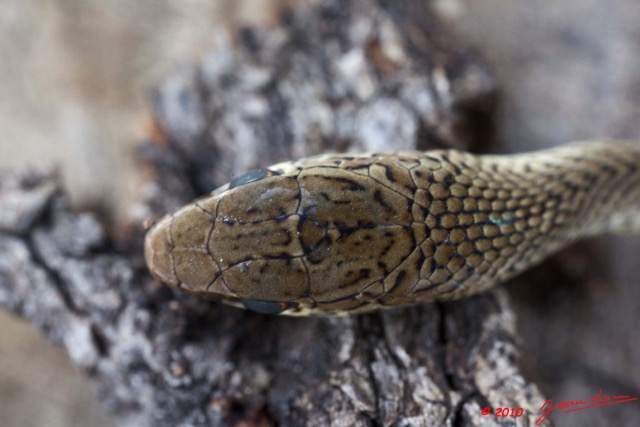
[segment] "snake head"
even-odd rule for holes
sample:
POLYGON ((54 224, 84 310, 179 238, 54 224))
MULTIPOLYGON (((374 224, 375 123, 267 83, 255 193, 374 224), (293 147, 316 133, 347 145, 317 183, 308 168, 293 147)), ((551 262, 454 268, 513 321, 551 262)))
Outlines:
POLYGON ((150 270, 157 279, 172 287, 194 294, 263 312, 276 313, 298 306, 294 301, 308 292, 308 283, 305 269, 300 258, 302 254, 297 228, 298 222, 296 212, 299 206, 300 190, 295 178, 278 176, 274 171, 263 170, 247 173, 208 195, 162 218, 148 231, 145 241, 145 259, 150 270))
MULTIPOLYGON (((366 305, 384 293, 384 280, 411 251, 415 243, 408 200, 396 192, 372 185, 368 177, 340 169, 312 168, 281 173, 267 170, 249 172, 210 194, 163 218, 147 232, 145 244, 146 261, 153 275, 164 283, 187 292, 266 313, 307 314, 350 311, 366 305)), ((393 283, 399 282, 399 278, 391 277, 393 283)))

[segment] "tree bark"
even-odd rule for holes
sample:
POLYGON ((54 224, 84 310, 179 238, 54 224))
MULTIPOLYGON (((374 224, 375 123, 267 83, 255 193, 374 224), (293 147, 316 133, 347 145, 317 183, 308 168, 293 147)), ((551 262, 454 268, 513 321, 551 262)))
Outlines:
MULTIPOLYGON (((54 175, 20 170, 0 177, 0 303, 35 324, 93 378, 101 396, 122 426, 332 425, 336 426, 405 425, 431 426, 534 425, 544 399, 535 385, 523 378, 519 368, 520 347, 510 300, 502 289, 461 301, 344 318, 289 318, 260 315, 177 293, 152 280, 142 258, 143 228, 137 223, 123 227, 119 238, 110 238, 93 214, 72 211, 54 175), (495 418, 495 408, 525 408, 522 418, 495 418), (491 408, 491 415, 482 416, 482 408, 491 408)), ((187 66, 163 83, 153 94, 156 122, 149 140, 141 145, 140 161, 150 177, 134 210, 135 218, 156 217, 224 183, 248 169, 326 151, 386 151, 448 147, 480 151, 479 143, 491 135, 491 121, 498 85, 483 61, 471 50, 447 34, 422 1, 309 0, 282 10, 279 22, 271 28, 244 28, 218 38, 217 50, 197 65, 187 66)))

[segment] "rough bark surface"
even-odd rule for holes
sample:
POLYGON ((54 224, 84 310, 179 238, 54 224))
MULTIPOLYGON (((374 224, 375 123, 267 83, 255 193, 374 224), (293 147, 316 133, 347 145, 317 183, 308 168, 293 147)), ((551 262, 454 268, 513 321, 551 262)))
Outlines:
MULTIPOLYGON (((347 318, 282 318, 255 314, 175 293, 151 279, 142 261, 142 226, 130 226, 120 239, 110 240, 93 214, 73 212, 52 174, 25 171, 0 175, 0 303, 35 323, 51 340, 65 346, 71 358, 94 378, 100 394, 122 426, 328 425, 343 426, 398 425, 534 425, 544 398, 519 372, 519 341, 509 300, 502 289, 463 301, 347 318), (526 414, 519 419, 480 415, 484 408, 523 407, 526 414)), ((329 150, 385 151, 442 147, 474 149, 487 132, 497 87, 483 62, 460 43, 452 40, 426 11, 423 1, 310 0, 282 12, 280 22, 272 29, 243 29, 220 39, 217 50, 196 67, 184 69, 161 85, 154 98, 157 123, 153 137, 141 147, 141 161, 150 173, 135 215, 139 218, 158 216, 252 168, 329 150)))

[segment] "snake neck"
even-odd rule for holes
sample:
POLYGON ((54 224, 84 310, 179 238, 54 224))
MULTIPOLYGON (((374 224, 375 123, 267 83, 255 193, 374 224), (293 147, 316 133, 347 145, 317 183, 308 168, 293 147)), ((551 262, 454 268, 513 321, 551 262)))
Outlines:
POLYGON ((494 168, 509 170, 520 179, 523 186, 532 194, 543 194, 539 198, 545 197, 543 217, 550 219, 553 225, 549 234, 565 239, 576 239, 604 233, 627 233, 640 231, 640 146, 631 143, 603 141, 599 142, 577 143, 541 152, 508 156, 486 156, 483 161, 495 164, 494 168))

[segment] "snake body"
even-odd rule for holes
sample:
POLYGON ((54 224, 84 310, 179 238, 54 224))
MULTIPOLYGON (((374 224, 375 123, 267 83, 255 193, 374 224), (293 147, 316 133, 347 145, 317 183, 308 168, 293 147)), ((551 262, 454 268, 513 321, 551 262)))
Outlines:
POLYGON ((323 155, 280 164, 245 175, 161 219, 148 232, 145 243, 145 258, 152 274, 163 282, 180 290, 263 312, 296 315, 351 314, 399 306, 455 299, 482 292, 517 275, 576 239, 601 233, 636 229, 640 207, 640 146, 624 142, 604 141, 575 143, 558 148, 525 154, 480 156, 453 150, 364 155, 323 155))

